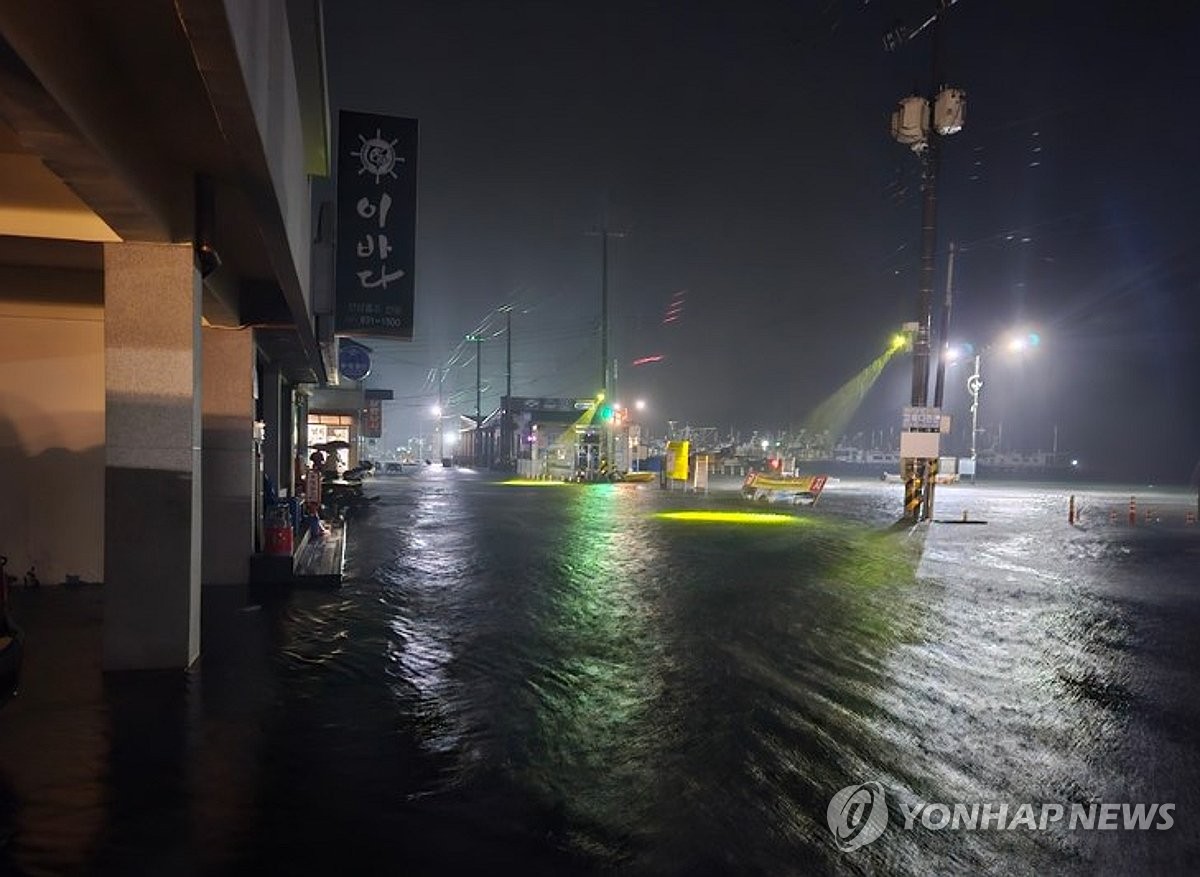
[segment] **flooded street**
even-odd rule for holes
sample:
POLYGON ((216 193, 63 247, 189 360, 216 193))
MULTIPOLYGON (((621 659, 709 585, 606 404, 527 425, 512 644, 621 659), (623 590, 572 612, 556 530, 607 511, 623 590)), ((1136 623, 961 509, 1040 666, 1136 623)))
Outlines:
POLYGON ((1081 493, 1082 525, 1067 526, 1065 490, 954 486, 939 490, 939 517, 987 520, 988 524, 895 530, 901 486, 848 480, 832 486, 814 510, 750 509, 732 490, 697 496, 645 486, 513 485, 467 471, 433 469, 370 483, 381 500, 351 527, 346 585, 340 590, 204 591, 203 659, 191 674, 100 676, 100 587, 15 592, 14 613, 30 633, 24 689, 0 714, 0 872, 19 874, 429 873, 468 872, 687 874, 930 873, 1185 873, 1200 853, 1199 575, 1200 530, 1183 522, 1195 496, 1142 490, 1153 518, 1135 528, 1108 520, 1129 493, 1081 493), (941 830, 905 825, 903 813, 917 803, 1173 803, 1175 824, 1167 830, 941 830), (878 840, 847 853, 835 846, 825 812, 835 791, 874 781, 887 791, 890 824, 878 840), (674 509, 782 512, 782 523, 676 520, 659 514, 674 509))

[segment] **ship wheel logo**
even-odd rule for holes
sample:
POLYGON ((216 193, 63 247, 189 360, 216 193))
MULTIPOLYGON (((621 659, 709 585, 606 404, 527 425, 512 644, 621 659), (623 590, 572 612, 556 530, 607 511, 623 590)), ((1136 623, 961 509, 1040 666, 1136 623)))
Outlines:
POLYGON ((369 139, 359 135, 360 145, 359 150, 350 154, 360 159, 362 166, 357 173, 373 175, 377 184, 385 176, 397 177, 395 170, 397 163, 404 162, 404 158, 396 155, 397 140, 387 141, 383 137, 378 128, 374 137, 369 139))

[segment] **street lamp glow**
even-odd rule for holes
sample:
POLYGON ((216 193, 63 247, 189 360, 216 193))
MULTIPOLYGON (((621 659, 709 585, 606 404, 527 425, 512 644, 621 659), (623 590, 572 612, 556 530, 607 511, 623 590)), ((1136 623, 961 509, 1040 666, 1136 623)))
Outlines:
POLYGON ((644 399, 637 399, 635 402, 635 409, 639 411, 643 411, 646 407, 646 403, 644 399))
POLYGON ((766 438, 761 441, 761 447, 764 453, 769 449, 770 443, 766 438))
POLYGON ((431 414, 436 417, 440 417, 442 415, 443 411, 441 406, 436 404, 431 407, 431 414))
POLYGON ((1013 336, 1009 341, 1007 346, 1010 351, 1019 352, 1031 349, 1036 348, 1040 345, 1041 338, 1039 334, 1035 332, 1022 332, 1013 336))

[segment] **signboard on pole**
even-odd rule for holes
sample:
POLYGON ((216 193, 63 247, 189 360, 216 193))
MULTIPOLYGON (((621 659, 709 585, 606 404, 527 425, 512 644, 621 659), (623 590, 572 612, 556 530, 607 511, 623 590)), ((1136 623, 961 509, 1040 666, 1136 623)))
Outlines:
POLYGON ((413 330, 418 125, 417 120, 346 111, 339 112, 337 171, 337 226, 335 268, 335 330, 337 334, 412 339, 413 330))
POLYGON ((364 406, 362 411, 361 428, 361 435, 368 439, 377 439, 382 437, 382 401, 393 400, 394 396, 393 389, 369 388, 364 391, 364 406))
POLYGON ((933 431, 941 431, 942 423, 942 414, 941 409, 934 407, 916 407, 906 406, 902 413, 902 430, 933 431))
POLYGON ((382 434, 382 399, 371 397, 366 397, 364 404, 361 433, 364 438, 380 438, 382 434))

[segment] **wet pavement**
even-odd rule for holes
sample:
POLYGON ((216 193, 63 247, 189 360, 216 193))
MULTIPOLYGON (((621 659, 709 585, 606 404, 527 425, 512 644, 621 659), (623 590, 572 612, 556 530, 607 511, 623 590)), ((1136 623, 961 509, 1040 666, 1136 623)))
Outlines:
POLYGON ((100 587, 16 591, 13 610, 30 634, 21 695, 0 712, 0 874, 594 873, 670 874, 947 873, 1189 873, 1199 852, 1200 530, 1183 522, 1195 495, 1142 489, 1139 526, 1123 522, 1128 490, 1080 492, 1081 526, 1066 525, 1066 489, 958 485, 939 491, 939 517, 987 519, 987 525, 893 530, 901 487, 845 480, 832 486, 815 509, 792 512, 783 524, 676 520, 657 516, 670 510, 753 511, 730 490, 697 496, 645 486, 509 485, 479 474, 435 468, 371 483, 381 500, 350 529, 347 583, 339 590, 205 589, 202 660, 191 674, 100 674, 100 587), (1172 802, 1175 819, 1169 830, 965 830, 903 829, 903 810, 917 802, 1172 802), (850 853, 835 846, 825 810, 838 789, 870 780, 887 790, 890 825, 877 840, 850 853))

